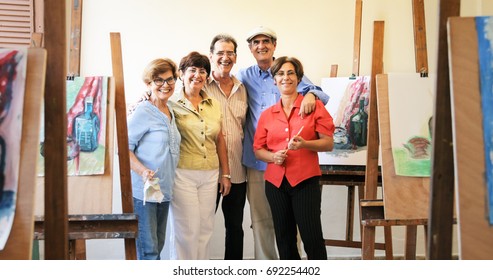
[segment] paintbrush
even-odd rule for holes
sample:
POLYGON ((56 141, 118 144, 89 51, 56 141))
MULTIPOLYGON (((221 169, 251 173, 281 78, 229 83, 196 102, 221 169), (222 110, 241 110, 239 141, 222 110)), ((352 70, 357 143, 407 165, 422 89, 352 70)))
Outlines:
MULTIPOLYGON (((299 136, 302 131, 304 127, 303 125, 295 136, 294 135, 292 139, 297 136, 299 136)), ((288 146, 283 154, 286 154, 289 149, 289 148, 288 146)))

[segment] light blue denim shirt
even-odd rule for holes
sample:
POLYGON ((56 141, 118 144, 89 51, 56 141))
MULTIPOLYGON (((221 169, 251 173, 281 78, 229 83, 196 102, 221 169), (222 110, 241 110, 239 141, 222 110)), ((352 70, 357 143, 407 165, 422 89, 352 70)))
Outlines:
MULTIPOLYGON (((174 114, 169 105, 170 112, 173 116, 171 120, 156 107, 148 101, 144 101, 138 105, 128 119, 128 128, 129 150, 133 151, 139 161, 150 170, 156 171, 155 177, 159 178, 159 184, 164 195, 163 201, 170 201, 172 198, 172 186, 174 185, 175 173, 179 157, 181 137, 176 125, 174 114)), ((141 175, 131 171, 132 189, 133 197, 143 201, 143 183, 141 175)))
MULTIPOLYGON (((246 87, 248 96, 248 111, 245 128, 245 136, 243 146, 243 151, 242 162, 246 167, 264 171, 266 168, 266 163, 256 159, 253 150, 253 141, 258 121, 262 112, 267 108, 272 106, 280 100, 280 94, 269 69, 266 71, 261 70, 258 65, 253 65, 238 72, 236 76, 246 87)), ((329 97, 320 87, 316 86, 305 76, 304 76, 298 86, 298 91, 304 95, 309 92, 314 93, 325 105, 328 101, 329 97)))

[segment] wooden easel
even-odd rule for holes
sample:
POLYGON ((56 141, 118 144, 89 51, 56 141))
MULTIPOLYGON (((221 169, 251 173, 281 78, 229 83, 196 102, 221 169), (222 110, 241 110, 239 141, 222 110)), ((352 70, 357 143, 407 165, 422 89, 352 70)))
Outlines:
MULTIPOLYGON (((123 81, 123 75, 116 70, 117 77, 110 80, 108 102, 105 173, 99 176, 69 177, 70 196, 67 200, 66 145, 66 138, 65 89, 66 85, 65 55, 59 56, 54 55, 52 61, 63 61, 62 65, 54 68, 65 73, 50 73, 57 77, 63 77, 62 82, 56 84, 59 90, 55 91, 58 95, 49 99, 58 101, 49 103, 57 108, 45 108, 45 119, 47 123, 55 118, 57 123, 46 127, 46 136, 56 130, 57 141, 52 142, 46 139, 45 146, 45 152, 48 143, 53 152, 61 158, 45 157, 45 191, 44 216, 36 217, 35 238, 46 240, 45 259, 85 259, 85 239, 124 238, 126 259, 136 259, 135 240, 137 232, 137 219, 133 211, 133 204, 131 192, 128 153, 120 153, 120 178, 122 186, 122 196, 123 214, 111 214, 111 205, 113 178, 113 135, 115 119, 112 109, 115 108, 118 146, 119 150, 128 151, 128 143, 126 125, 126 111, 124 102, 123 81), (115 95, 110 93, 114 90, 119 96, 115 102, 115 95), (58 185, 63 191, 57 190, 53 185, 58 185), (56 172, 56 183, 52 178, 56 172), (51 231, 56 227, 59 231, 51 231)), ((58 47, 59 41, 65 42, 65 30, 63 25, 59 27, 59 18, 65 18, 65 6, 51 1, 46 1, 46 42, 48 53, 66 53, 64 44, 60 49, 54 47, 55 41, 58 47), (50 33, 51 29, 59 31, 57 34, 50 33)))
MULTIPOLYGON (((321 165, 322 172, 321 185, 342 185, 347 187, 346 218, 345 227, 346 231, 344 240, 325 239, 325 245, 337 247, 362 248, 362 241, 354 241, 354 232, 355 206, 356 191, 358 191, 358 201, 363 199, 363 189, 365 181, 365 166, 360 166, 321 165)), ((353 57, 353 67, 352 76, 355 77, 359 76, 361 33, 362 11, 362 0, 355 0, 355 21, 354 34, 353 57)), ((388 252, 390 251, 385 249, 391 246, 391 236, 386 236, 386 243, 375 243, 376 249, 385 250, 388 252)), ((330 77, 337 77, 338 65, 331 65, 330 77)), ((381 184, 381 177, 379 173, 378 178, 378 184, 381 184)))
MULTIPOLYGON (((112 58, 113 75, 115 79, 115 95, 119 97, 115 99, 115 112, 117 133, 118 145, 118 150, 124 152, 119 152, 120 179, 121 191, 122 207, 123 213, 134 213, 130 170, 130 162, 128 148, 128 138, 125 97, 124 85, 123 66, 122 53, 120 35, 119 33, 110 33, 110 37, 112 58)), ((136 250, 135 239, 125 239, 126 254, 127 258, 136 259, 136 250)))
MULTIPOLYGON (((362 259, 373 259, 375 247, 375 226, 367 224, 368 220, 372 219, 376 216, 383 215, 383 203, 377 202, 378 170, 379 138, 376 96, 376 75, 383 73, 383 51, 384 21, 374 21, 373 32, 372 66, 371 75, 371 85, 369 101, 368 116, 368 129, 367 152, 367 162, 365 174, 365 180, 364 199, 360 201, 360 206, 362 230, 362 259)), ((385 234, 391 234, 388 225, 384 225, 385 234)))
MULTIPOLYGON (((325 246, 346 247, 361 248, 361 242, 354 241, 353 237, 354 227, 354 218, 355 214, 354 210, 355 188, 358 185, 362 184, 363 180, 364 167, 337 166, 321 165, 322 177, 320 183, 321 186, 338 185, 343 185, 347 187, 346 218, 346 231, 344 240, 325 239, 325 246)), ((355 0, 355 7, 354 48, 353 56, 354 58, 353 71, 353 75, 359 68, 359 55, 361 32, 362 0, 355 0)), ((329 77, 333 78, 337 77, 338 68, 338 64, 332 64, 329 77)))
POLYGON ((45 135, 49 135, 45 139, 45 163, 44 192, 48 195, 44 195, 44 213, 45 221, 44 230, 46 234, 45 245, 50 250, 45 250, 45 259, 52 260, 62 260, 68 258, 67 188, 67 167, 66 135, 65 131, 66 123, 65 107, 66 103, 65 71, 66 67, 66 56, 61 54, 65 54, 66 49, 65 20, 60 20, 65 18, 65 1, 50 1, 44 1, 45 9, 44 20, 45 26, 44 41, 47 52, 47 69, 50 69, 50 75, 46 75, 45 96, 45 135))
POLYGON ((433 130, 433 151, 432 160, 433 172, 430 185, 430 198, 431 202, 429 219, 427 253, 428 257, 433 260, 438 259, 450 260, 452 257, 453 215, 454 215, 454 176, 453 153, 453 146, 445 143, 453 143, 452 134, 451 118, 450 95, 449 63, 448 58, 447 25, 447 21, 450 16, 460 16, 460 0, 441 0, 439 5, 439 37, 438 52, 436 98, 434 111, 433 130))
POLYGON ((28 51, 26 80, 24 102, 22 136, 18 186, 17 193, 17 202, 13 225, 7 242, 4 250, 0 251, 0 259, 5 260, 30 260, 32 257, 33 233, 34 223, 34 200, 36 169, 36 158, 39 142, 39 115, 41 110, 44 93, 44 85, 46 69, 46 50, 41 48, 30 48, 28 51))
MULTIPOLYGON (((116 104, 115 97, 116 93, 115 78, 110 78, 109 83, 108 96, 107 121, 106 128, 107 132, 106 143, 105 168, 104 174, 89 176, 75 176, 69 177, 69 186, 72 193, 69 200, 68 230, 67 234, 69 247, 68 259, 86 260, 86 239, 110 239, 125 238, 125 257, 130 260, 136 259, 135 242, 137 231, 137 218, 133 211, 133 204, 131 192, 131 186, 124 187, 124 180, 121 185, 122 195, 123 214, 111 214, 111 201, 113 182, 113 168, 114 140, 115 116, 113 112, 125 111, 125 106, 121 109, 116 104), (92 204, 82 205, 92 196, 92 204), (130 202, 125 198, 130 196, 130 202)), ((45 239, 44 222, 44 216, 36 216, 35 221, 35 239, 40 240, 45 239)), ((129 162, 125 165, 120 155, 120 176, 125 176, 129 178, 129 162)), ((120 150, 122 145, 128 146, 125 129, 125 136, 122 140, 122 135, 118 135, 117 140, 120 150)), ((116 118, 117 132, 121 131, 118 126, 123 121, 116 118)), ((126 119, 124 114, 123 120, 126 127, 126 119)))
MULTIPOLYGON (((375 226, 385 226, 384 230, 390 231, 392 226, 406 226, 406 236, 405 259, 415 259, 416 249, 416 237, 417 225, 427 225, 427 212, 414 216, 389 215, 384 210, 384 200, 376 200, 376 190, 374 170, 378 159, 378 145, 381 139, 383 161, 388 167, 388 171, 384 175, 383 182, 392 185, 406 186, 408 192, 422 192, 422 196, 427 197, 428 193, 428 179, 399 177, 394 175, 392 154, 390 142, 390 134, 382 134, 379 140, 379 131, 390 131, 390 124, 388 116, 388 100, 387 75, 380 75, 383 71, 383 21, 380 26, 375 25, 373 64, 375 71, 372 70, 372 78, 375 77, 375 89, 372 85, 372 90, 378 91, 378 100, 372 92, 370 103, 375 105, 370 108, 369 127, 368 154, 367 173, 367 191, 365 195, 365 200, 361 201, 363 233, 363 259, 374 259, 375 226)), ((416 71, 423 77, 427 77, 428 70, 426 48, 426 39, 424 17, 424 5, 422 0, 413 0, 413 14, 415 45, 416 71)), ((386 201, 391 200, 387 197, 386 201)))

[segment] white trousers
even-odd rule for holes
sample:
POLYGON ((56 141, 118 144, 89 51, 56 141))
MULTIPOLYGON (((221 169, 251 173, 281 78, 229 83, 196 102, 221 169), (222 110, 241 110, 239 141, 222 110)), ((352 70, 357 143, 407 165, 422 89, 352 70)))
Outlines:
POLYGON ((172 239, 171 237, 172 258, 180 260, 208 260, 210 255, 209 248, 209 244, 213 233, 215 210, 215 203, 217 195, 217 187, 219 170, 197 170, 177 169, 173 191, 173 198, 171 203, 172 239))
POLYGON ((251 168, 247 168, 247 197, 249 202, 254 242, 254 257, 258 260, 273 260, 278 259, 278 256, 276 246, 274 226, 270 207, 265 194, 265 187, 264 172, 251 168))

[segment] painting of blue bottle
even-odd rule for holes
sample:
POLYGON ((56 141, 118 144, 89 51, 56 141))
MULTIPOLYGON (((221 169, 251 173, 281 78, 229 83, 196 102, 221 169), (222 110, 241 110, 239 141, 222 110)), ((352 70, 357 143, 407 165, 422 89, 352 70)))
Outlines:
POLYGON ((93 76, 91 77, 76 77, 72 80, 67 81, 67 150, 68 161, 67 166, 69 175, 95 175, 104 173, 105 149, 105 136, 107 89, 108 78, 100 76, 93 76))
POLYGON ((98 139, 100 128, 100 120, 98 116, 94 111, 94 105, 93 107, 94 98, 90 96, 86 96, 84 100, 84 111, 75 117, 74 120, 73 131, 72 136, 75 137, 75 141, 78 146, 80 151, 87 152, 94 152, 98 147, 98 139))
MULTIPOLYGON (((108 81, 108 77, 96 76, 89 77, 75 77, 67 80, 66 105, 67 103, 67 172, 69 176, 95 175, 104 174, 105 151, 106 135, 106 112, 108 81)), ((43 177, 44 171, 44 157, 40 157, 38 164, 38 175, 43 177)), ((44 155, 43 148, 43 140, 41 140, 40 151, 41 155, 44 155)), ((42 127, 40 134, 41 139, 44 139, 44 128, 42 127)))

